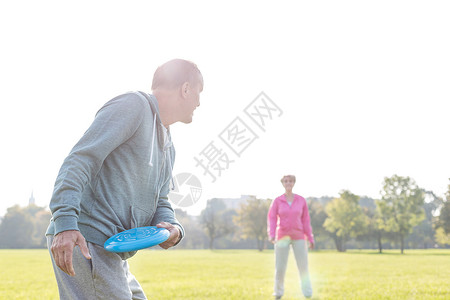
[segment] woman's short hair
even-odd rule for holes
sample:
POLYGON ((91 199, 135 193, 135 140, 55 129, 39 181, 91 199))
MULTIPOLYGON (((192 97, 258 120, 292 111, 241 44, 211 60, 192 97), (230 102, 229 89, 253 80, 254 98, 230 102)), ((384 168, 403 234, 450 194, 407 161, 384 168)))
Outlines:
POLYGON ((203 78, 196 64, 193 63, 193 62, 181 59, 174 59, 169 61, 158 67, 154 74, 152 84, 152 90, 159 88, 174 89, 179 87, 186 82, 193 84, 200 82, 203 86, 203 78))
POLYGON ((295 175, 284 175, 281 179, 280 181, 283 182, 284 179, 287 178, 291 178, 294 182, 295 184, 296 180, 296 179, 295 175))

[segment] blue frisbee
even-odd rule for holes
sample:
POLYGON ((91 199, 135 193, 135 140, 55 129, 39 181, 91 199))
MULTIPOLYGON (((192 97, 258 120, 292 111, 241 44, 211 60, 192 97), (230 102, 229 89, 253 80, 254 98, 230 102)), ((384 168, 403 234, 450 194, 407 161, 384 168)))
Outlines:
POLYGON ((124 252, 136 251, 142 249, 151 247, 162 243, 168 239, 170 235, 170 233, 167 229, 163 228, 159 228, 155 226, 149 226, 145 227, 139 227, 123 231, 109 238, 104 244, 104 248, 108 251, 117 253, 124 252))

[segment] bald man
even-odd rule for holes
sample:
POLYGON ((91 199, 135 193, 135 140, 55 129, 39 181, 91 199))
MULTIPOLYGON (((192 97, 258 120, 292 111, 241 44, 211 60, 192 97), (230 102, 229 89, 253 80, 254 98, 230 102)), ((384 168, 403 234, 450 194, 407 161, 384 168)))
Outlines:
POLYGON ((152 94, 141 92, 131 92, 116 97, 105 104, 97 113, 93 122, 63 162, 56 180, 50 206, 52 217, 46 236, 61 299, 147 299, 138 282, 129 270, 127 260, 137 252, 111 253, 103 248, 104 241, 115 234, 135 227, 154 226, 166 228, 170 233, 168 240, 159 245, 165 250, 179 243, 184 234, 184 229, 177 220, 168 199, 168 194, 172 183, 172 173, 175 151, 171 141, 169 126, 177 122, 190 123, 195 109, 200 105, 199 97, 203 87, 203 77, 196 65, 190 61, 176 59, 163 64, 155 71, 152 86, 152 94))

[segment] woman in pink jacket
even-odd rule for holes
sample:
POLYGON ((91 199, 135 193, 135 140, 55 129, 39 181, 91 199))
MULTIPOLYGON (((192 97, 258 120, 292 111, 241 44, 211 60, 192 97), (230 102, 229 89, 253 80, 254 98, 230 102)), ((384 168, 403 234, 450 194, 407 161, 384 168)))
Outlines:
POLYGON ((294 175, 287 175, 282 178, 281 181, 285 189, 285 193, 274 200, 271 205, 268 214, 268 232, 269 240, 275 244, 275 262, 276 263, 274 293, 275 299, 281 299, 284 293, 284 280, 290 246, 291 245, 293 250, 300 276, 303 295, 309 299, 312 295, 312 290, 308 268, 308 252, 306 239, 308 240, 310 249, 314 249, 314 242, 308 209, 306 201, 303 197, 293 193, 292 190, 296 180, 294 175))

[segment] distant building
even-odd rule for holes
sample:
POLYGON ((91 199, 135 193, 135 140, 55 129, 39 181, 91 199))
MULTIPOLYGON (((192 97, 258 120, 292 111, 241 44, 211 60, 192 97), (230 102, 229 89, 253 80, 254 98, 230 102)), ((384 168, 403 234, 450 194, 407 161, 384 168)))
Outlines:
POLYGON ((29 205, 35 205, 35 199, 33 195, 33 190, 29 199, 29 205))

